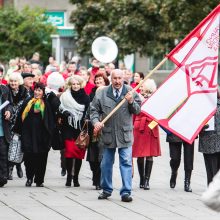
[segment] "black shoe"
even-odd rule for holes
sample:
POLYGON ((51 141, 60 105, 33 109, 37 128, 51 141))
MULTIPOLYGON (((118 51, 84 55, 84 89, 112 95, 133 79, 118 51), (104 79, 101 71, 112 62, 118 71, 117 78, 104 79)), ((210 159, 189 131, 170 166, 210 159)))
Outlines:
POLYGON ((145 181, 144 188, 144 190, 150 190, 149 182, 149 178, 148 177, 145 181))
POLYGON ((96 185, 96 190, 101 190, 102 189, 100 185, 96 185))
POLYGON ((144 177, 141 177, 140 180, 139 188, 144 188, 144 184, 145 180, 144 182, 144 177))
POLYGON ((121 200, 124 202, 131 202, 133 200, 131 196, 127 194, 126 194, 122 196, 121 200))
POLYGON ((185 171, 185 175, 184 190, 187 192, 192 192, 191 185, 190 187, 190 182, 192 171, 193 170, 187 170, 185 171))
POLYGON ((66 169, 62 168, 61 171, 61 176, 65 176, 66 174, 66 169))
POLYGON ((189 181, 185 181, 184 188, 185 192, 192 192, 191 185, 190 187, 190 182, 189 181))
POLYGON ((8 175, 7 179, 9 180, 13 180, 13 166, 9 166, 8 175))
POLYGON ((74 182, 74 187, 80 187, 80 185, 78 181, 76 182, 74 182))
POLYGON ((44 184, 42 183, 36 183, 36 187, 44 187, 44 184))
POLYGON ((67 175, 66 183, 65 186, 67 187, 71 187, 72 179, 72 175, 67 175))
POLYGON ((7 185, 7 178, 2 178, 0 182, 0 187, 3 187, 6 183, 7 185))
POLYGON ((73 181, 74 187, 80 187, 80 186, 78 179, 78 175, 77 177, 73 176, 73 181))
POLYGON ((9 180, 13 180, 13 176, 12 173, 9 173, 7 180, 8 179, 9 180))
POLYGON ((175 188, 176 184, 177 173, 173 173, 171 174, 170 183, 170 188, 175 188))
POLYGON ((106 199, 112 195, 103 191, 98 197, 99 200, 103 200, 106 199))
POLYGON ((31 186, 33 182, 31 179, 28 179, 26 182, 25 186, 27 187, 31 187, 31 186))
POLYGON ((20 164, 16 166, 17 172, 17 176, 20 178, 24 177, 23 176, 23 172, 20 164))

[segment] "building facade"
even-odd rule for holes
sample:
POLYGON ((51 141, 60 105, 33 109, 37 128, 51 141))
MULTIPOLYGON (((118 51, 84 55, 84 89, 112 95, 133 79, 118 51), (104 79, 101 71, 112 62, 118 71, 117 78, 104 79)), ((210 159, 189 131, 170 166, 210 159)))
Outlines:
POLYGON ((3 6, 12 5, 17 9, 21 10, 25 7, 35 8, 37 7, 42 8, 46 10, 46 14, 48 17, 48 22, 52 23, 53 25, 57 27, 57 33, 51 36, 52 40, 52 54, 59 63, 64 60, 69 60, 76 54, 74 37, 76 36, 75 33, 73 24, 70 23, 69 20, 71 13, 74 8, 73 4, 69 4, 69 0, 1 0, 2 1, 3 6))
MULTIPOLYGON (((73 56, 77 55, 76 51, 75 42, 74 38, 76 37, 76 33, 74 30, 74 26, 69 21, 71 13, 74 8, 73 4, 69 3, 69 0, 0 0, 0 6, 12 5, 19 10, 21 10, 27 6, 31 8, 39 7, 46 9, 46 13, 48 16, 51 23, 57 27, 57 34, 51 36, 52 40, 52 54, 59 63, 64 60, 66 61, 70 60, 73 56)), ((133 64, 129 64, 131 65, 133 71, 138 71, 142 72, 146 74, 158 64, 160 60, 156 60, 145 56, 141 57, 139 54, 135 54, 133 60, 133 64)), ((167 63, 163 67, 152 76, 159 85, 167 76, 173 68, 172 64, 167 63)), ((82 61, 82 65, 88 65, 88 59, 83 57, 82 61)))

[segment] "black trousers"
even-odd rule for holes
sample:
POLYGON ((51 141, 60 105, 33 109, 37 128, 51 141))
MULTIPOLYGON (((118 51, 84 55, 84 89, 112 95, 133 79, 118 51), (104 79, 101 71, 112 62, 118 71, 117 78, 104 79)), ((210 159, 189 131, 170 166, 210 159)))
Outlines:
POLYGON ((95 186, 100 186, 101 170, 100 166, 101 162, 93 162, 89 161, 91 171, 93 172, 93 176, 92 178, 94 187, 95 186))
POLYGON ((27 179, 29 179, 33 180, 34 177, 34 182, 38 184, 44 183, 44 179, 46 170, 48 154, 48 152, 44 152, 42 153, 24 153, 24 163, 26 170, 26 175, 27 179))
POLYGON ((176 142, 174 143, 169 143, 170 155, 170 159, 171 157, 170 163, 171 169, 175 172, 177 171, 180 165, 181 157, 182 146, 183 146, 184 154, 184 170, 187 171, 191 171, 193 170, 194 152, 194 141, 193 144, 189 144, 185 142, 181 143, 182 142, 176 142))
POLYGON ((212 182, 213 178, 219 170, 220 168, 220 151, 219 153, 207 154, 203 153, 205 164, 207 176, 207 183, 210 184, 208 183, 212 182))
POLYGON ((60 157, 61 167, 62 169, 66 169, 66 159, 64 155, 65 154, 65 150, 63 149, 61 150, 60 151, 60 157))
POLYGON ((66 167, 67 173, 70 177, 70 175, 73 176, 78 179, 78 177, 81 167, 82 163, 82 159, 66 158, 65 157, 66 163, 66 167))
POLYGON ((8 171, 8 146, 7 142, 6 142, 4 137, 0 137, 0 183, 5 183, 3 184, 7 183, 8 171))

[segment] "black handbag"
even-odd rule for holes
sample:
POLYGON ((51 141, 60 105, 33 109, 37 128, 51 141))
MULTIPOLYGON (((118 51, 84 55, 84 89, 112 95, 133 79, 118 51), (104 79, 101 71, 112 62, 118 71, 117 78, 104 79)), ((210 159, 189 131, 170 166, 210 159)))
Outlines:
POLYGON ((54 130, 52 135, 51 146, 53 150, 60 150, 64 149, 64 140, 60 129, 57 125, 56 128, 54 130))

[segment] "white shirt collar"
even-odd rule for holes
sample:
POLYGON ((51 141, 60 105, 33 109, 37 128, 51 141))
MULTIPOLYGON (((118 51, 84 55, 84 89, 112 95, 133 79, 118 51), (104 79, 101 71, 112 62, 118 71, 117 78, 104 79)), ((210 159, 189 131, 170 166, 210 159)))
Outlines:
MULTIPOLYGON (((122 92, 123 87, 122 85, 120 89, 118 89, 119 93, 118 91, 119 98, 122 92)), ((113 89, 113 93, 115 97, 116 94, 116 88, 112 87, 113 89)))

